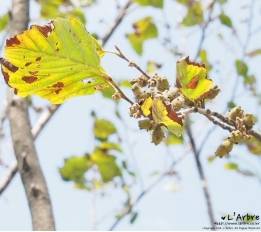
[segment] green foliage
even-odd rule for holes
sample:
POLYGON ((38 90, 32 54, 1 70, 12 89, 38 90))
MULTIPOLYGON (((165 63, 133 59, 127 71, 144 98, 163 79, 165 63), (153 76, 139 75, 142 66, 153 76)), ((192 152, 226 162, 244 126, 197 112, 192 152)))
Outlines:
POLYGON ((108 137, 113 134, 117 132, 116 128, 115 127, 112 123, 107 120, 103 119, 97 119, 96 121, 95 119, 94 127, 93 131, 96 138, 100 140, 108 140, 108 137))
POLYGON ((158 37, 158 31, 156 26, 153 22, 152 23, 153 19, 152 17, 146 17, 133 24, 133 27, 135 31, 134 33, 129 33, 125 36, 129 39, 129 41, 135 51, 140 55, 142 55, 143 51, 143 44, 146 40, 158 37))
POLYGON ((163 8, 164 0, 131 0, 135 2, 136 2, 141 6, 151 6, 159 8, 163 8))
POLYGON ((102 149, 99 147, 97 147, 91 157, 93 162, 97 165, 102 178, 103 182, 106 183, 110 181, 115 177, 117 176, 121 177, 122 175, 122 173, 116 162, 116 157, 110 155, 102 149))
POLYGON ((234 163, 229 163, 225 165, 225 168, 229 170, 238 170, 238 164, 234 163))
POLYGON ((138 212, 132 212, 130 222, 132 225, 134 223, 138 216, 138 212))
POLYGON ((181 24, 184 26, 188 27, 198 25, 200 25, 204 20, 203 12, 201 3, 198 1, 182 0, 178 0, 176 1, 186 6, 187 8, 187 12, 181 24))
POLYGON ((82 157, 75 157, 77 156, 69 157, 71 158, 65 160, 64 166, 60 169, 60 173, 64 181, 73 181, 76 183, 83 183, 85 182, 85 178, 84 177, 85 173, 92 165, 92 163, 88 154, 87 154, 82 157))
POLYGON ((229 16, 223 13, 219 15, 219 18, 222 24, 227 26, 228 27, 233 28, 232 22, 229 16))
POLYGON ((255 76, 254 75, 250 75, 248 74, 248 70, 249 70, 247 65, 244 61, 240 60, 236 60, 235 65, 236 65, 236 69, 238 74, 239 75, 244 77, 244 82, 246 85, 253 86, 255 84, 256 80, 255 76))
POLYGON ((9 22, 9 14, 8 13, 4 14, 4 15, 0 17, 0 32, 6 29, 7 26, 9 22))

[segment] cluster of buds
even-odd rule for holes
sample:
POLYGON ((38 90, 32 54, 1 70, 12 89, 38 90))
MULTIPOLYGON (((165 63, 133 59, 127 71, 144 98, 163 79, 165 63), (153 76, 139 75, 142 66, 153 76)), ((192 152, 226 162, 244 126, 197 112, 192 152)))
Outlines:
POLYGON ((228 155, 232 150, 234 144, 237 144, 247 139, 250 139, 250 137, 247 133, 248 130, 252 129, 252 128, 254 124, 254 116, 250 113, 246 113, 244 116, 244 111, 242 110, 240 106, 236 107, 235 107, 229 111, 226 117, 227 120, 235 126, 237 130, 232 131, 230 137, 222 141, 221 145, 218 148, 215 153, 215 155, 220 157, 221 158, 228 155))
POLYGON ((157 74, 156 73, 153 77, 149 78, 143 75, 136 78, 130 81, 132 85, 132 90, 135 97, 138 103, 133 104, 130 108, 130 116, 133 117, 138 118, 144 115, 145 119, 139 121, 139 128, 144 130, 151 131, 152 135, 152 142, 156 145, 160 143, 164 137, 164 134, 161 128, 161 125, 157 125, 152 119, 151 115, 145 116, 142 111, 140 107, 144 101, 148 98, 156 99, 160 99, 166 106, 171 105, 174 111, 178 111, 188 102, 190 103, 180 92, 178 88, 174 87, 175 88, 170 88, 169 82, 166 77, 162 77, 157 74))

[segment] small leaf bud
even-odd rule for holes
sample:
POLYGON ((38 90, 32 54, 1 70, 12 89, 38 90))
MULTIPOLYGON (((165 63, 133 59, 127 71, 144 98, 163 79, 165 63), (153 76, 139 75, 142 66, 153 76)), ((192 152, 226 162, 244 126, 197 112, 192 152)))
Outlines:
POLYGON ((144 99, 146 98, 146 94, 142 88, 138 83, 135 83, 134 85, 133 83, 132 90, 134 94, 137 99, 144 99))
POLYGON ((156 145, 157 145, 162 141, 164 137, 164 133, 161 128, 162 127, 157 127, 157 128, 153 130, 152 135, 152 140, 151 142, 155 144, 156 145))
POLYGON ((242 133, 238 130, 234 131, 233 130, 230 136, 230 141, 233 143, 238 143, 242 141, 243 140, 244 140, 242 133))
POLYGON ((237 117, 242 118, 243 114, 244 111, 242 110, 240 106, 238 106, 233 108, 228 112, 228 113, 226 117, 230 120, 234 122, 235 122, 237 117))
POLYGON ((175 111, 179 111, 183 106, 185 101, 185 99, 181 94, 180 96, 174 99, 171 103, 171 104, 175 111))
POLYGON ((233 148, 233 143, 229 140, 231 139, 227 139, 223 140, 221 144, 217 149, 215 153, 215 155, 221 157, 219 158, 223 158, 223 157, 228 155, 229 153, 230 152, 231 152, 233 148))
POLYGON ((245 114, 243 119, 243 123, 245 126, 247 131, 248 130, 252 129, 252 128, 254 124, 254 118, 253 114, 249 113, 247 113, 248 114, 245 114))
POLYGON ((160 77, 159 79, 158 77, 157 84, 157 89, 162 92, 169 89, 169 82, 167 78, 165 77, 160 77))
POLYGON ((176 88, 173 88, 168 91, 167 92, 168 98, 169 96, 169 101, 172 101, 179 96, 179 89, 175 87, 176 88))

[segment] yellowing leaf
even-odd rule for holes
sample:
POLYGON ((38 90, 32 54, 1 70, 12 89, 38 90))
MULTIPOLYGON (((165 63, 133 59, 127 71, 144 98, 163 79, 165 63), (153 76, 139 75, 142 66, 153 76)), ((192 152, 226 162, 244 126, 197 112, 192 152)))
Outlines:
POLYGON ((261 55, 261 49, 257 49, 248 53, 246 54, 250 57, 253 57, 259 55, 261 55))
POLYGON ((176 82, 177 87, 178 87, 183 95, 189 99, 193 101, 202 98, 203 96, 207 96, 212 85, 212 80, 207 79, 207 77, 205 65, 201 65, 197 63, 190 60, 189 61, 189 57, 182 57, 177 61, 176 82))
POLYGON ((153 100, 152 111, 152 117, 155 123, 157 124, 161 124, 165 125, 168 129, 170 131, 176 135, 176 136, 180 136, 182 129, 182 122, 180 118, 177 115, 171 106, 172 105, 165 105, 160 99, 156 98, 153 100))
POLYGON ((88 32, 80 21, 75 19, 69 20, 59 18, 43 26, 34 25, 22 34, 8 40, 5 49, 5 56, 7 57, 2 59, 2 70, 6 83, 11 87, 15 89, 15 93, 22 97, 35 94, 43 98, 49 99, 53 104, 60 104, 73 97, 93 94, 100 91, 109 86, 108 80, 111 79, 100 65, 101 61, 102 49, 98 43, 88 32))
POLYGON ((145 116, 149 116, 147 115, 151 114, 151 109, 153 101, 152 98, 148 97, 150 98, 146 98, 141 107, 142 111, 145 116))
POLYGON ((153 22, 152 24, 152 17, 146 17, 133 24, 133 28, 135 29, 135 33, 126 35, 130 42, 134 50, 140 55, 143 53, 143 43, 144 41, 150 39, 155 38, 159 35, 158 34, 157 28, 153 22))
POLYGON ((146 98, 141 107, 142 111, 145 116, 149 116, 151 113, 151 116, 153 120, 157 125, 162 124, 162 126, 167 126, 168 130, 175 134, 176 136, 180 136, 182 129, 182 122, 181 118, 178 117, 176 113, 171 106, 172 105, 167 105, 157 98, 153 99, 151 97, 147 97, 149 98, 146 98))

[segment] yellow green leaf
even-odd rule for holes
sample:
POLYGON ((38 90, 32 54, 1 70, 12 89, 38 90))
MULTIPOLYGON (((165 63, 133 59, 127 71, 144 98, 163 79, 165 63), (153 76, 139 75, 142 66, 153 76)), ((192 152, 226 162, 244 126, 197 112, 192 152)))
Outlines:
POLYGON ((238 170, 238 164, 234 163, 229 163, 225 165, 225 169, 232 170, 238 170))
POLYGON ((49 99, 53 104, 60 104, 73 97, 88 95, 98 92, 111 85, 107 82, 112 79, 109 77, 101 66, 101 62, 102 48, 98 43, 88 32, 80 21, 76 19, 68 20, 60 18, 43 26, 34 25, 22 34, 8 40, 5 49, 5 56, 7 57, 2 59, 2 70, 6 83, 11 87, 15 89, 15 93, 21 97, 25 97, 29 95, 37 95, 43 98, 49 99))
POLYGON ((134 33, 130 33, 126 35, 130 42, 134 50, 140 55, 143 53, 143 43, 144 41, 149 39, 156 38, 158 35, 157 27, 156 26, 152 21, 152 17, 146 17, 133 24, 133 27, 135 31, 134 33))
POLYGON ((227 26, 231 28, 233 28, 232 22, 230 18, 225 14, 223 13, 219 15, 219 18, 222 24, 227 26))
POLYGON ((4 14, 4 15, 0 17, 0 32, 6 29, 7 26, 9 21, 9 14, 8 13, 4 14))
POLYGON ((160 99, 156 98, 153 100, 152 111, 152 117, 155 123, 157 124, 161 124, 165 125, 168 129, 170 131, 176 135, 176 136, 180 136, 182 131, 182 122, 180 118, 179 118, 171 106, 172 105, 165 105, 160 99))
POLYGON ((63 180, 68 181, 73 181, 77 183, 83 183, 85 179, 84 176, 85 172, 92 166, 92 162, 90 160, 90 156, 88 155, 86 155, 82 157, 78 157, 74 156, 70 158, 65 160, 64 166, 59 170, 63 180))
POLYGON ((257 138, 252 137, 251 139, 246 142, 247 147, 250 152, 257 155, 261 155, 261 142, 256 139, 257 138))
POLYGON ((112 134, 116 133, 117 131, 115 127, 110 121, 103 119, 96 119, 94 125, 94 134, 97 139, 103 140, 107 140, 108 137, 112 134))
POLYGON ((192 26, 197 25, 203 23, 204 18, 203 16, 203 12, 201 3, 197 1, 183 0, 176 0, 180 3, 184 5, 188 8, 187 13, 183 19, 182 23, 180 23, 184 26, 192 26))
POLYGON ((159 8, 163 8, 164 1, 162 0, 133 0, 133 1, 138 3, 139 5, 143 6, 147 6, 151 5, 151 6, 159 8))
POLYGON ((162 65, 157 63, 153 61, 148 61, 147 66, 147 72, 154 72, 162 67, 162 65))
POLYGON ((103 181, 105 183, 111 181, 114 177, 118 176, 121 177, 122 175, 121 171, 116 162, 116 157, 113 156, 106 153, 99 148, 96 148, 91 156, 93 163, 97 165, 103 181))
POLYGON ((259 55, 261 55, 261 49, 257 49, 255 50, 254 50, 246 54, 250 57, 253 57, 259 55))
POLYGON ((122 149, 119 144, 113 143, 106 141, 105 141, 101 143, 99 147, 101 149, 104 151, 111 150, 115 150, 121 152, 122 152, 122 149))
POLYGON ((189 57, 182 57, 177 61, 176 82, 177 87, 179 88, 182 94, 190 100, 196 100, 208 95, 210 89, 212 85, 212 80, 207 79, 207 72, 205 66, 205 65, 189 60, 189 57))

